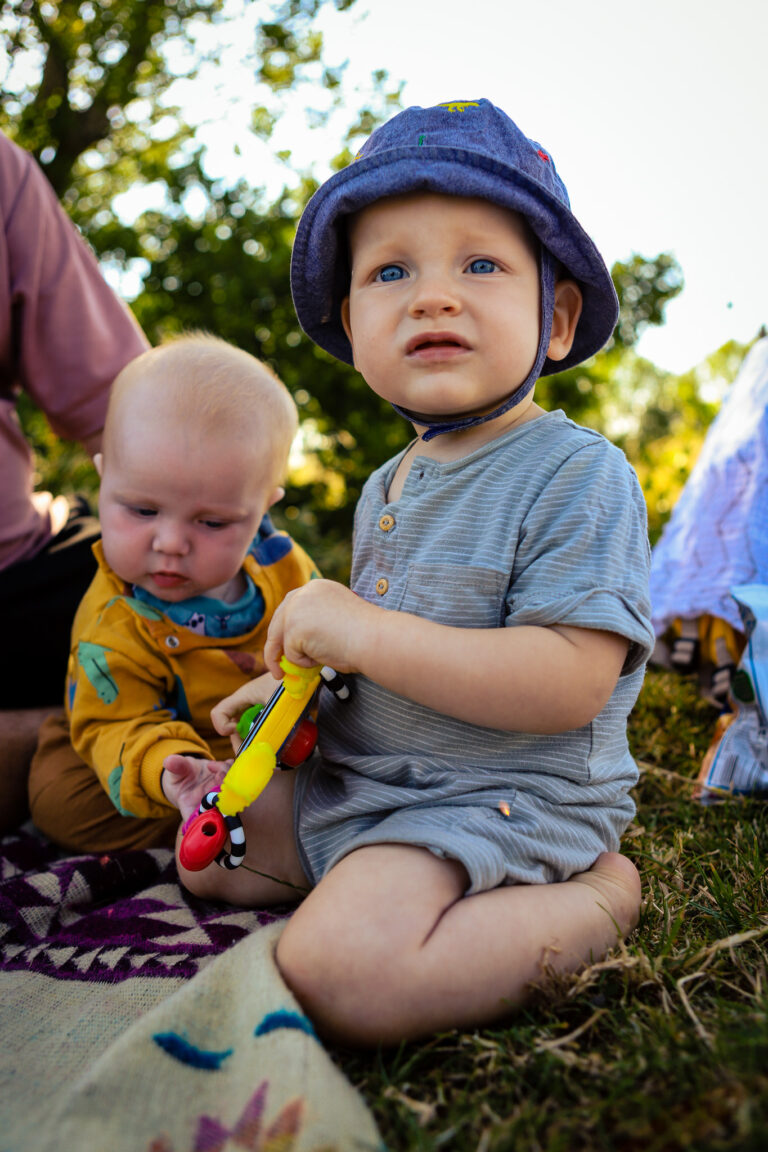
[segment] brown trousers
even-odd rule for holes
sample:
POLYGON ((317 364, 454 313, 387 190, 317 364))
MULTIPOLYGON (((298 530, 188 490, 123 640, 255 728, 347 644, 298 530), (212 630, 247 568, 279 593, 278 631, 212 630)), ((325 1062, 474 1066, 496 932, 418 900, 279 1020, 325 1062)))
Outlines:
POLYGON ((32 819, 36 827, 61 848, 78 853, 161 847, 173 847, 180 820, 179 812, 170 812, 167 817, 151 819, 122 816, 116 809, 93 770, 80 759, 71 746, 65 712, 59 711, 49 715, 41 726, 37 749, 32 761, 29 778, 29 802, 32 819))

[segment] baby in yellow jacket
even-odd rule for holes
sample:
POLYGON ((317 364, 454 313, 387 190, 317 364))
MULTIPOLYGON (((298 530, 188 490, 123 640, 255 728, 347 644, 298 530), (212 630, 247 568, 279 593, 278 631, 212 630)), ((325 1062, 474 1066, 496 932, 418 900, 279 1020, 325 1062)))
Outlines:
POLYGON ((246 353, 206 334, 190 334, 148 351, 125 367, 114 383, 97 467, 101 478, 99 508, 103 539, 95 547, 99 569, 75 617, 67 684, 67 707, 72 747, 84 763, 54 773, 44 736, 33 766, 30 795, 34 823, 63 846, 97 850, 123 846, 115 813, 134 822, 189 815, 218 779, 231 752, 229 741, 216 733, 210 718, 211 707, 265 669, 262 652, 270 619, 285 594, 318 574, 308 556, 284 533, 275 531, 266 512, 283 494, 282 482, 297 424, 296 408, 287 390, 268 367, 246 353), (83 788, 94 798, 94 773, 102 788, 104 822, 89 813, 88 832, 72 833, 80 823, 83 788))

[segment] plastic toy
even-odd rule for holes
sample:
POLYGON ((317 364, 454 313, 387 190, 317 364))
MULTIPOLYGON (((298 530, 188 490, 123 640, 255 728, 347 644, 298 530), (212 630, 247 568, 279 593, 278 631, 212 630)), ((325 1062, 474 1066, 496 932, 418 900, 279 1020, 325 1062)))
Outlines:
POLYGON ((199 813, 186 825, 179 848, 179 862, 188 871, 200 871, 214 860, 226 869, 235 869, 245 858, 246 847, 240 812, 257 799, 278 767, 294 768, 308 758, 315 746, 317 730, 313 721, 304 717, 320 684, 325 683, 341 700, 349 697, 349 689, 341 676, 329 667, 301 668, 282 657, 281 663, 285 676, 265 706, 257 714, 218 790, 211 791, 201 801, 199 813), (230 842, 229 853, 225 847, 228 838, 230 842))

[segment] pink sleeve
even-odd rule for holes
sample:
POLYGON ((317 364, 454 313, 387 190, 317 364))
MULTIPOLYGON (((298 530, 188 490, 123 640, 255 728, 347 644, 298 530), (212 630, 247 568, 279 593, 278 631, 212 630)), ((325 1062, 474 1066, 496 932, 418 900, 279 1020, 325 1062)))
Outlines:
POLYGON ((32 502, 33 466, 30 451, 16 421, 14 390, 21 386, 44 412, 57 434, 69 439, 83 439, 102 429, 109 388, 119 370, 149 345, 131 313, 107 285, 92 254, 57 201, 47 179, 31 157, 0 134, 0 569, 36 553, 51 535, 49 502, 42 493, 32 502))
POLYGON ((120 368, 147 348, 146 340, 131 313, 106 284, 93 255, 61 208, 45 177, 32 158, 0 134, 0 213, 3 227, 0 236, 0 388, 19 384, 46 414, 57 434, 76 440, 98 431, 103 425, 108 388, 120 368))

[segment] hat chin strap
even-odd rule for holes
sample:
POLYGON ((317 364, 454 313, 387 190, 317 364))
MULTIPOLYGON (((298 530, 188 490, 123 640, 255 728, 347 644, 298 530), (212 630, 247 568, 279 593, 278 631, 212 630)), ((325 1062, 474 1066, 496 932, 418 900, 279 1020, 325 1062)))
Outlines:
POLYGON ((541 291, 541 313, 542 317, 540 339, 535 362, 526 378, 503 403, 490 413, 460 417, 431 418, 422 414, 418 414, 395 404, 391 405, 397 413, 412 422, 427 427, 419 438, 426 442, 439 435, 459 431, 494 420, 520 403, 531 390, 540 376, 546 359, 550 341, 554 309, 554 292, 556 276, 556 261, 545 247, 541 244, 539 264, 541 291))

